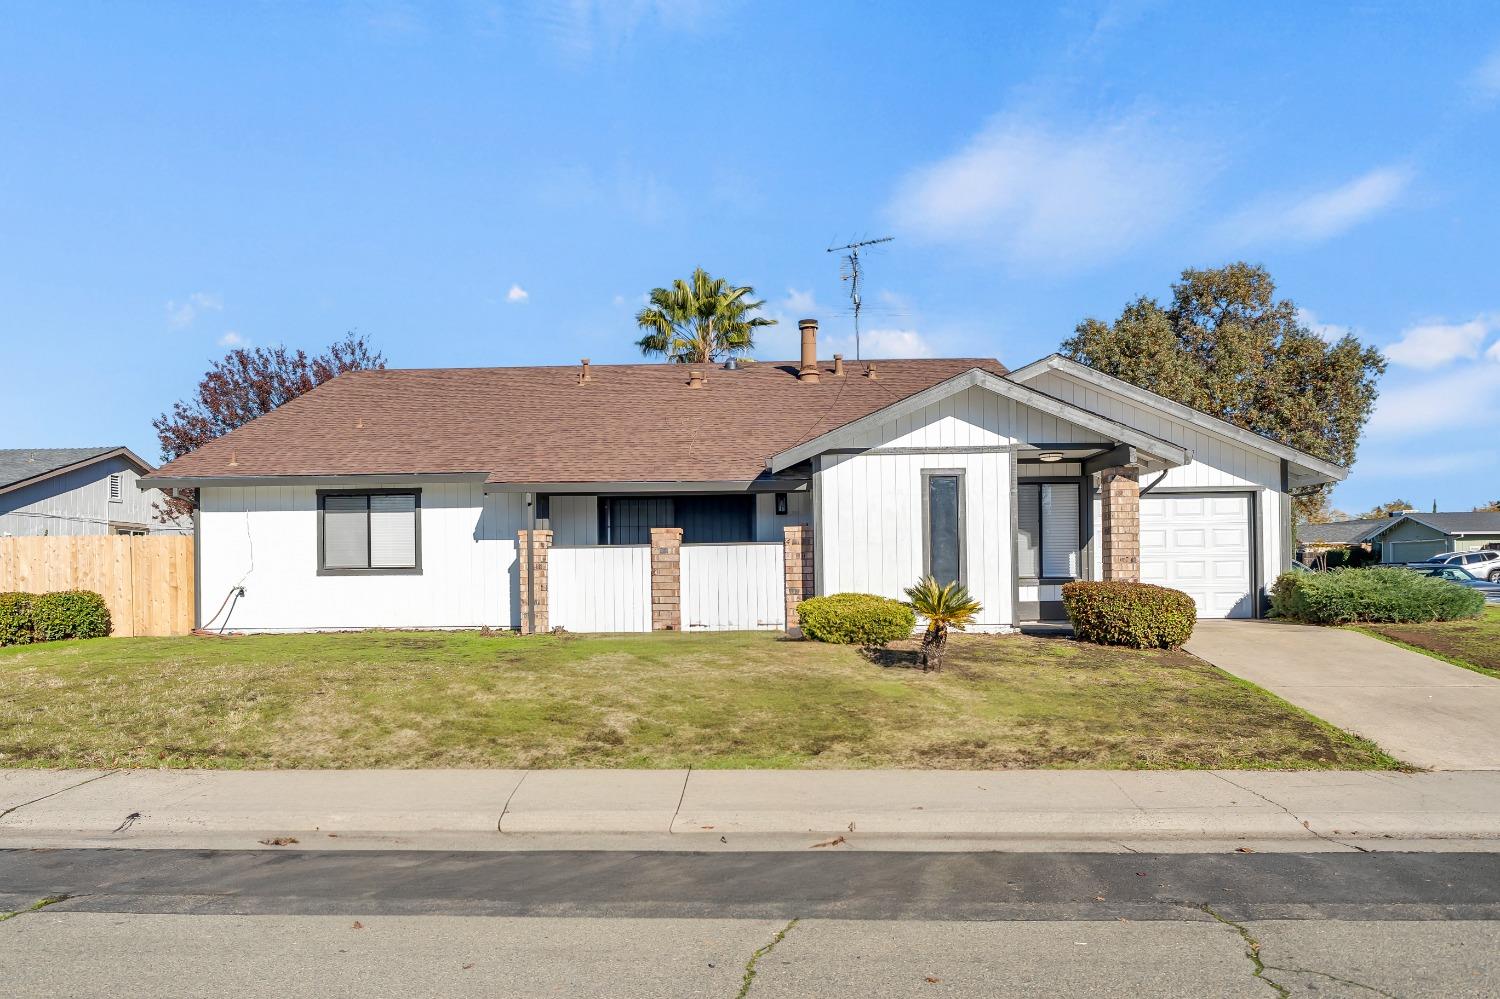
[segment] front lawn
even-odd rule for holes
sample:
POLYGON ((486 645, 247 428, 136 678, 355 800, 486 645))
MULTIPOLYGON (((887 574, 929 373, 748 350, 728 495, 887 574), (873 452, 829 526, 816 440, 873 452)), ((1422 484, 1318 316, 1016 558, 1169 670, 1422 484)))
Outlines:
POLYGON ((278 768, 428 767, 993 768, 1390 768, 1398 764, 1374 748, 1187 654, 1103 649, 1058 638, 957 636, 944 673, 923 674, 900 652, 869 659, 854 648, 790 641, 768 634, 493 637, 472 633, 369 633, 222 638, 104 639, 0 650, 0 766, 278 768))
POLYGON ((1421 624, 1364 624, 1358 629, 1396 643, 1410 647, 1494 678, 1500 679, 1500 607, 1486 607, 1480 618, 1421 624))

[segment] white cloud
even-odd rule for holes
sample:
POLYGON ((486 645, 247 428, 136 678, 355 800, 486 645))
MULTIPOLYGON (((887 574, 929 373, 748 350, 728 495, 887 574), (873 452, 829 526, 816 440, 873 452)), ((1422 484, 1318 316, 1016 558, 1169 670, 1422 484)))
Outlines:
MULTIPOLYGON (((931 357, 935 355, 935 349, 919 332, 912 330, 878 328, 862 331, 859 340, 859 354, 865 359, 902 359, 931 357)), ((852 361, 856 353, 854 335, 846 336, 828 338, 826 345, 820 345, 819 355, 825 358, 839 352, 852 361)))
POLYGON ((534 0, 525 12, 571 61, 581 61, 593 55, 596 49, 615 50, 629 42, 643 26, 654 25, 668 30, 693 31, 704 25, 714 23, 715 18, 728 4, 711 0, 570 0, 560 3, 555 0, 534 0))
POLYGON ((514 303, 526 303, 529 299, 529 293, 518 284, 513 283, 506 295, 507 302, 514 303))
POLYGON ((1299 308, 1297 312, 1297 321, 1322 339, 1330 343, 1336 342, 1352 331, 1349 327, 1328 323, 1323 323, 1311 309, 1299 308))
POLYGON ((1482 101, 1493 101, 1500 98, 1500 47, 1497 47, 1476 69, 1472 75, 1470 81, 1473 90, 1482 101))
POLYGON ((1431 370, 1461 359, 1478 359, 1485 339, 1492 330, 1500 327, 1495 318, 1482 315, 1463 323, 1426 322, 1404 330, 1400 340, 1384 348, 1384 355, 1394 363, 1423 370, 1431 370))
POLYGON ((1440 430, 1456 430, 1482 434, 1500 414, 1500 400, 1493 391, 1497 373, 1487 366, 1468 366, 1449 373, 1381 391, 1367 429, 1370 439, 1398 440, 1440 430))
POLYGON ((1223 236, 1234 242, 1245 243, 1284 240, 1311 242, 1336 236, 1365 221, 1394 204, 1409 186, 1414 177, 1413 170, 1403 166, 1387 166, 1368 171, 1334 188, 1294 196, 1265 199, 1242 210, 1220 226, 1223 236))
POLYGON ((1112 257, 1169 224, 1193 199, 1212 169, 1207 156, 1138 116, 1094 124, 1071 133, 1013 114, 994 119, 959 151, 910 173, 899 186, 889 212, 903 232, 929 242, 964 244, 993 252, 1009 262, 1052 267, 1092 262, 1112 257))
POLYGON ((1500 363, 1500 339, 1497 339, 1488 349, 1485 354, 1486 359, 1495 362, 1500 363))
POLYGON ((212 311, 222 311, 223 305, 221 297, 217 294, 205 292, 196 292, 191 294, 182 303, 170 299, 166 304, 166 313, 169 326, 179 329, 190 327, 201 313, 212 311))
POLYGON ((225 347, 235 347, 244 345, 245 341, 241 334, 236 331, 231 330, 225 332, 218 340, 219 345, 225 347))
POLYGON ((792 314, 797 318, 804 318, 817 316, 823 311, 815 300, 814 292, 810 290, 804 291, 789 287, 786 297, 777 305, 777 312, 792 314))

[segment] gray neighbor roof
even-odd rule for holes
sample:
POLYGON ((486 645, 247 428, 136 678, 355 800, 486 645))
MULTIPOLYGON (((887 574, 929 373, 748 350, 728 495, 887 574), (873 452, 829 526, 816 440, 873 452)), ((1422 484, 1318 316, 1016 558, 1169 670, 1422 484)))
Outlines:
POLYGON ((1303 524, 1298 527, 1297 536, 1299 543, 1306 545, 1349 545, 1363 543, 1372 535, 1396 522, 1401 518, 1383 517, 1318 524, 1303 524))
POLYGON ((1479 534, 1491 534, 1500 535, 1500 512, 1489 511, 1424 513, 1408 511, 1403 518, 1415 521, 1447 535, 1453 536, 1479 534))
POLYGON ((86 463, 90 460, 117 453, 122 453, 149 470, 149 467, 120 445, 97 447, 0 449, 0 490, 28 480, 44 477, 61 469, 86 463))
POLYGON ((1304 545, 1353 545, 1370 541, 1404 520, 1413 520, 1448 536, 1474 535, 1500 535, 1500 512, 1486 511, 1434 513, 1408 511, 1400 516, 1362 519, 1322 524, 1303 524, 1298 527, 1298 541, 1304 545))

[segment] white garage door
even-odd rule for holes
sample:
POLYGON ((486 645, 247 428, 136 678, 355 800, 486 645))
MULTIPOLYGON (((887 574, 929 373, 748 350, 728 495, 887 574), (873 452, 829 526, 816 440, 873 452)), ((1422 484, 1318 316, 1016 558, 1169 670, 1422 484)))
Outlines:
POLYGON ((1253 617, 1249 496, 1243 495, 1203 494, 1149 494, 1140 499, 1141 581, 1181 590, 1194 598, 1200 618, 1253 617))

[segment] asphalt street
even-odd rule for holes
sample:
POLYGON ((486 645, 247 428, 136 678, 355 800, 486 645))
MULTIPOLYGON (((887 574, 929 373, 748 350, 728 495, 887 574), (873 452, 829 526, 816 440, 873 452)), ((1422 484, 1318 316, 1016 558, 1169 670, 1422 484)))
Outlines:
POLYGON ((1177 996, 1491 996, 1500 992, 1500 855, 1485 853, 1274 854, 838 853, 836 847, 792 853, 702 854, 613 851, 494 853, 296 851, 290 847, 255 851, 91 850, 0 850, 0 913, 17 913, 0 923, 0 994, 64 996, 692 996, 982 995, 1177 996))

